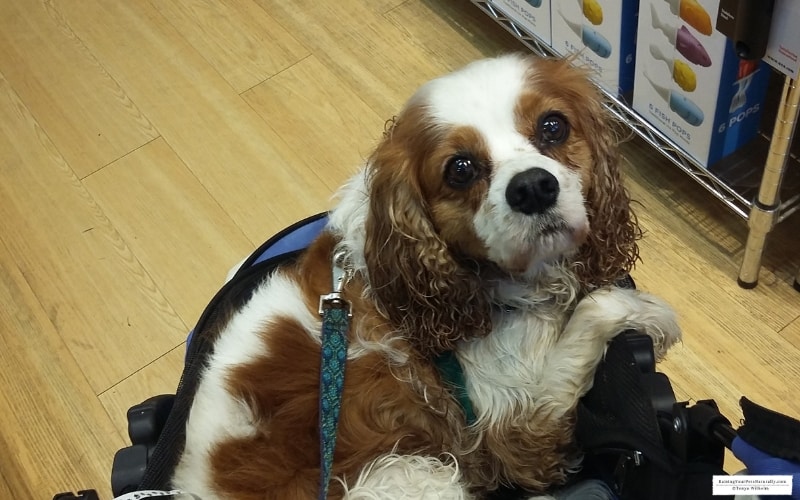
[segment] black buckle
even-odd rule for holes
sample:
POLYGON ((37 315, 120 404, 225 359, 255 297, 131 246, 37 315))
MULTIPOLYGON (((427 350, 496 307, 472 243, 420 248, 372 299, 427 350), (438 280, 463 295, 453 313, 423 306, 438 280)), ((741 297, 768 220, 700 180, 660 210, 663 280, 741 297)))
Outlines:
POLYGON ((612 479, 615 493, 620 494, 625 491, 625 484, 628 473, 631 469, 639 467, 644 463, 644 456, 640 451, 623 449, 609 449, 604 451, 618 453, 619 457, 612 473, 612 479))

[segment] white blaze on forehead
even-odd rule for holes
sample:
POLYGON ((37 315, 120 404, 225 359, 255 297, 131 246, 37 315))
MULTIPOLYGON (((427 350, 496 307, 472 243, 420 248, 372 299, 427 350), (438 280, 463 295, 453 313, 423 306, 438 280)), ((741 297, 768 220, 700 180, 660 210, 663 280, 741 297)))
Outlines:
POLYGON ((493 159, 498 160, 505 158, 522 149, 532 149, 528 139, 516 130, 515 115, 518 100, 524 87, 529 64, 522 56, 511 55, 499 58, 476 61, 457 71, 427 83, 416 93, 411 102, 415 104, 424 104, 431 117, 439 124, 473 127, 483 136, 493 159))

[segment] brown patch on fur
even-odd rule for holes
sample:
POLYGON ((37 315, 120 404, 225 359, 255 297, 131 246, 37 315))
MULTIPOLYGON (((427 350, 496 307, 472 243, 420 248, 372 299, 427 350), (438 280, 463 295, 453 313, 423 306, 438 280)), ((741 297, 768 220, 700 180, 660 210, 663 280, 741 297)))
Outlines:
POLYGON ((482 248, 463 219, 473 213, 469 208, 474 205, 482 187, 476 185, 476 193, 446 193, 442 186, 443 165, 450 149, 467 145, 473 147, 481 142, 466 144, 464 136, 468 131, 455 132, 435 126, 422 107, 412 105, 399 116, 393 128, 370 158, 368 174, 371 182, 370 206, 366 226, 365 256, 372 290, 386 317, 401 328, 414 345, 426 356, 452 349, 457 340, 486 335, 491 329, 489 302, 479 274, 478 255, 473 254, 482 248), (460 219, 459 232, 442 232, 443 228, 453 223, 453 218, 460 219))
POLYGON ((543 153, 580 171, 590 224, 588 237, 575 259, 575 269, 583 287, 589 289, 613 283, 632 269, 639 258, 637 240, 641 238, 641 232, 630 206, 630 196, 623 183, 618 159, 616 130, 618 125, 603 106, 602 97, 588 78, 588 72, 570 65, 570 61, 559 59, 539 59, 531 57, 530 90, 521 97, 516 112, 518 131, 534 138, 540 115, 549 111, 558 111, 565 115, 570 125, 570 135, 566 143, 544 149, 543 153))
MULTIPOLYGON (((214 484, 227 498, 246 500, 285 500, 314 498, 317 494, 320 464, 319 460, 318 411, 320 346, 295 318, 283 317, 265 326, 262 335, 268 354, 234 370, 228 380, 229 393, 245 403, 254 415, 255 436, 225 441, 215 448, 211 456, 214 484)), ((393 346, 410 356, 407 365, 394 367, 381 353, 373 352, 348 360, 332 475, 343 477, 352 484, 365 465, 396 448, 402 454, 418 453, 435 456, 462 448, 461 433, 464 418, 457 405, 440 383, 435 368, 426 360, 419 359, 408 344, 399 341, 393 346), (418 387, 426 387, 428 400, 424 399, 418 387), (415 386, 397 379, 415 380, 415 386)), ((330 290, 330 257, 334 242, 330 235, 325 235, 313 245, 296 266, 286 271, 300 283, 315 314, 319 295, 330 290)), ((357 295, 362 286, 357 277, 348 287, 354 315, 349 334, 352 346, 357 337, 378 340, 392 331, 369 301, 357 295)), ((340 483, 331 481, 329 499, 341 498, 343 492, 340 483)))
POLYGON ((481 484, 486 490, 493 490, 504 484, 512 484, 533 491, 542 493, 566 482, 570 464, 575 464, 578 452, 574 442, 574 423, 572 418, 553 419, 538 412, 530 413, 530 409, 526 409, 520 414, 508 415, 500 425, 486 429, 483 434, 480 448, 478 448, 483 466, 474 470, 469 470, 471 480, 476 484, 481 484))

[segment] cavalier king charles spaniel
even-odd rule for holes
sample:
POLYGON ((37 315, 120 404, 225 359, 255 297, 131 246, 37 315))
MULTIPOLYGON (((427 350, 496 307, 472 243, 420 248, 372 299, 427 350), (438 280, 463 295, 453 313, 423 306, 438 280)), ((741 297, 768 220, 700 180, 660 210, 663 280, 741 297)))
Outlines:
POLYGON ((320 477, 319 398, 321 341, 320 296, 331 293, 332 255, 342 253, 349 276, 342 293, 352 309, 345 376, 329 499, 480 499, 507 483, 544 496, 579 467, 581 456, 573 437, 577 402, 589 389, 610 338, 629 328, 651 335, 659 360, 681 335, 673 311, 666 303, 644 292, 615 286, 639 258, 636 241, 641 234, 621 180, 614 123, 585 71, 572 67, 569 61, 510 55, 478 61, 422 86, 387 127, 384 136, 358 173, 343 186, 327 227, 297 261, 279 268, 260 284, 246 303, 227 315, 201 377, 187 423, 185 445, 172 484, 203 499, 311 499, 317 497, 320 477), (463 372, 463 391, 475 416, 470 419, 458 393, 436 367, 442 355, 455 357, 463 372))

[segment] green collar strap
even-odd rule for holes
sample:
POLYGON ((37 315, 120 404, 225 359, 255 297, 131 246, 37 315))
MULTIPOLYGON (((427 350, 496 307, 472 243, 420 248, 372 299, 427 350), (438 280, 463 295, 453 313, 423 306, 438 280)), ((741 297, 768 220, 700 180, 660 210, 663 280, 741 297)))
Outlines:
POLYGON ((467 392, 465 380, 465 375, 461 365, 453 351, 447 351, 438 356, 434 361, 437 369, 442 379, 446 385, 450 387, 464 414, 468 425, 474 424, 477 419, 470 399, 467 392))

